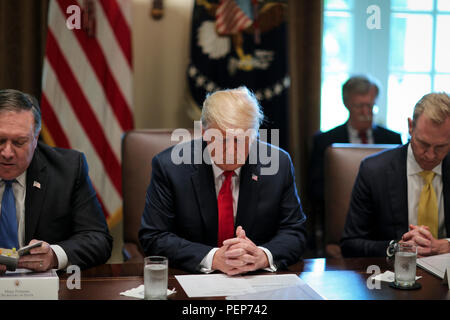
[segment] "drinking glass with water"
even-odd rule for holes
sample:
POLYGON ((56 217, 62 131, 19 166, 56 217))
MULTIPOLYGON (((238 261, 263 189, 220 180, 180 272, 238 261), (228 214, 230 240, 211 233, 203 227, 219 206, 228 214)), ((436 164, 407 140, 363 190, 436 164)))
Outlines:
POLYGON ((144 259, 144 298, 147 300, 163 300, 167 299, 168 275, 168 258, 161 256, 150 256, 145 258, 144 259))
POLYGON ((415 245, 406 243, 398 243, 395 250, 395 261, 394 265, 395 277, 395 285, 402 287, 410 287, 414 286, 415 282, 416 272, 417 247, 415 245))

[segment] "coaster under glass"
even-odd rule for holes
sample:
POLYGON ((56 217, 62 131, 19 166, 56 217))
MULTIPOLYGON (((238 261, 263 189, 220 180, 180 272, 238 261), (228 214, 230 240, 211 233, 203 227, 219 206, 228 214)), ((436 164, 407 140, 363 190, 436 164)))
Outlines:
POLYGON ((412 286, 400 286, 395 283, 395 281, 389 284, 389 286, 396 289, 407 290, 413 290, 420 289, 422 287, 421 284, 416 281, 412 286))

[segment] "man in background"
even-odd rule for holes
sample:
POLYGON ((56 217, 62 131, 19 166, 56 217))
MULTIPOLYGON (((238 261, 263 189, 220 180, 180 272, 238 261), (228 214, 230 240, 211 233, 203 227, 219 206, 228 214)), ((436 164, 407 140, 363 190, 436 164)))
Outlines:
MULTIPOLYGON (((320 238, 323 232, 324 218, 324 158, 326 148, 335 143, 379 144, 402 144, 401 135, 378 125, 373 124, 373 108, 379 95, 379 87, 375 79, 358 75, 350 78, 345 82, 342 88, 342 94, 343 102, 349 113, 349 118, 345 123, 334 128, 326 132, 318 132, 313 138, 313 142, 309 168, 309 191, 312 210, 312 219, 315 223, 315 228, 318 228, 320 238)), ((315 239, 310 239, 311 244, 314 248, 315 239)))

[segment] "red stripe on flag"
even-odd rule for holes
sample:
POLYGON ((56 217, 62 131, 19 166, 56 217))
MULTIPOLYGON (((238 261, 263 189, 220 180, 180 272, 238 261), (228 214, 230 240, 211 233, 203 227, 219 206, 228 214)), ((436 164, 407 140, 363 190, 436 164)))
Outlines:
POLYGON ((226 0, 220 2, 219 7, 216 14, 216 28, 219 34, 231 34, 235 33, 244 29, 251 24, 252 20, 244 13, 234 0, 226 0))
POLYGON ((132 68, 131 35, 130 27, 128 25, 116 0, 99 0, 107 17, 112 29, 129 64, 130 68, 132 68))
POLYGON ((217 22, 219 23, 220 21, 220 24, 225 31, 229 31, 231 30, 231 26, 230 25, 232 24, 235 12, 234 14, 234 12, 237 8, 231 8, 230 10, 234 11, 233 12, 227 11, 225 11, 218 17, 217 22))
MULTIPOLYGON (((85 31, 73 29, 75 35, 98 78, 104 90, 106 96, 117 119, 120 124, 123 131, 129 130, 133 128, 133 119, 131 111, 122 93, 122 92, 112 74, 102 50, 96 38, 88 37, 85 31)), ((76 2, 69 0, 60 0, 58 2, 63 14, 69 17, 64 8, 76 2)))
POLYGON ((43 121, 50 133, 53 140, 58 147, 70 149, 71 147, 70 143, 54 111, 47 98, 45 93, 43 91, 41 99, 41 112, 43 121))
POLYGON ((250 21, 246 15, 244 14, 243 14, 236 23, 237 28, 238 26, 239 31, 245 28, 247 23, 250 21))
POLYGON ((222 13, 221 20, 222 20, 226 30, 229 31, 232 27, 231 25, 233 21, 234 16, 238 11, 239 13, 239 8, 236 6, 231 4, 231 2, 228 3, 231 5, 227 6, 230 8, 225 8, 224 12, 222 13))
POLYGON ((78 82, 68 64, 55 38, 51 29, 48 29, 47 36, 47 57, 49 62, 55 71, 56 75, 61 86, 71 104, 72 108, 84 130, 89 138, 100 159, 102 160, 105 169, 118 193, 121 195, 121 166, 103 132, 102 126, 98 121, 78 82))

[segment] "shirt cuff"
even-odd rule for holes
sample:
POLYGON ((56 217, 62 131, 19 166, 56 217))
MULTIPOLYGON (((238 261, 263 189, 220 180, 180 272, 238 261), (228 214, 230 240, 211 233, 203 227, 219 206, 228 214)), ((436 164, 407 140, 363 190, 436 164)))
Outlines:
POLYGON ((215 270, 212 270, 212 265, 213 259, 215 252, 220 248, 214 248, 209 251, 209 252, 203 259, 200 264, 200 272, 205 273, 211 273, 215 270))
POLYGON ((60 270, 66 268, 68 264, 68 259, 67 255, 63 249, 58 245, 51 245, 50 247, 54 252, 57 258, 58 262, 58 270, 60 270))
POLYGON ((259 245, 259 248, 263 250, 268 258, 269 266, 268 268, 264 268, 265 271, 275 272, 277 271, 277 267, 274 265, 273 261, 273 257, 271 253, 267 248, 261 247, 259 245))

